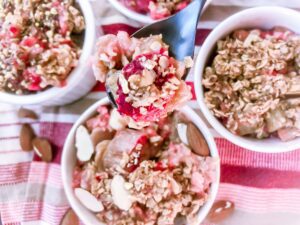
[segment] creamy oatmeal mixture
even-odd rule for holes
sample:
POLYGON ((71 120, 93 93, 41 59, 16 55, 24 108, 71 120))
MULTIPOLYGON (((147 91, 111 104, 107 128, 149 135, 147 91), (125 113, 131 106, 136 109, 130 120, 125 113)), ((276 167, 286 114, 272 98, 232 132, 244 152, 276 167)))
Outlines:
POLYGON ((209 156, 205 157, 195 154, 189 145, 184 144, 179 137, 176 130, 176 123, 186 121, 183 115, 176 112, 169 116, 160 120, 141 130, 133 130, 123 125, 116 115, 117 111, 107 106, 100 106, 96 115, 88 120, 76 130, 76 142, 78 162, 74 172, 73 181, 73 186, 75 194, 82 204, 95 213, 101 222, 112 225, 152 224, 165 225, 174 224, 175 217, 182 216, 189 221, 193 220, 195 215, 207 199, 210 185, 215 178, 216 160, 209 156))
POLYGON ((65 86, 65 80, 76 65, 80 54, 80 47, 72 40, 71 35, 82 33, 85 26, 83 17, 80 12, 74 5, 73 0, 34 0, 22 1, 6 0, 0 2, 0 91, 5 91, 17 94, 26 94, 40 91, 50 86, 65 86))
POLYGON ((162 19, 167 17, 181 10, 187 6, 191 1, 189 0, 157 0, 153 1, 147 0, 120 0, 122 4, 123 4, 127 7, 139 13, 141 13, 145 14, 149 13, 152 19, 162 19))
POLYGON ((217 43, 217 52, 211 63, 205 69, 202 83, 205 89, 204 93, 206 103, 215 116, 220 119, 223 123, 231 132, 242 136, 246 135, 258 138, 265 138, 272 135, 277 136, 284 141, 291 140, 300 135, 300 100, 286 97, 300 90, 300 36, 289 30, 282 27, 276 27, 271 30, 237 30, 217 43))
POLYGON ((183 63, 169 56, 168 46, 162 40, 161 34, 139 39, 135 38, 130 38, 128 34, 124 32, 120 32, 116 35, 106 35, 99 38, 97 47, 98 51, 94 65, 94 70, 96 78, 102 82, 106 82, 114 94, 119 112, 130 120, 132 127, 136 128, 145 126, 159 118, 167 116, 168 113, 173 111, 182 105, 191 98, 191 93, 190 89, 182 79, 185 74, 187 68, 192 67, 193 63, 191 57, 186 57, 183 63))

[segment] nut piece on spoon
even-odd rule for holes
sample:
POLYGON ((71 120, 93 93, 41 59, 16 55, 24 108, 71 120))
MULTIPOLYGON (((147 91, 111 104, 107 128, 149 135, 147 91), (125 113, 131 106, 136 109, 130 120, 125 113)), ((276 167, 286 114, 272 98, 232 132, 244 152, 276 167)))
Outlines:
POLYGON ((189 143, 187 137, 187 125, 184 123, 178 123, 177 126, 177 132, 180 139, 184 144, 189 145, 189 143))
POLYGON ((33 150, 32 140, 35 138, 35 134, 32 128, 29 124, 23 124, 21 128, 20 135, 20 143, 21 149, 25 151, 29 151, 33 150))
POLYGON ((32 142, 33 148, 36 153, 43 161, 47 162, 51 162, 52 160, 52 149, 51 145, 47 139, 43 138, 36 137, 32 142))
POLYGON ((204 137, 197 127, 192 123, 188 123, 187 128, 187 136, 188 142, 194 153, 195 153, 201 156, 205 156, 205 157, 210 155, 210 153, 208 145, 204 137))
POLYGON ((76 133, 75 141, 75 145, 77 149, 77 157, 80 161, 84 162, 89 160, 94 152, 94 145, 92 141, 91 137, 88 131, 85 127, 81 125, 77 128, 76 133))

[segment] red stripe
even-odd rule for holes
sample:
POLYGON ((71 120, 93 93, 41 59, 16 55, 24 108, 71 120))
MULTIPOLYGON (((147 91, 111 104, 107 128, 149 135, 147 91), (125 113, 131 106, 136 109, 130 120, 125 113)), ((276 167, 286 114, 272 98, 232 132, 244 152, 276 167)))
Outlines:
POLYGON ((117 24, 102 25, 102 29, 105 35, 106 34, 117 34, 119 30, 120 31, 124 31, 131 35, 132 34, 140 28, 137 28, 126 24, 120 23, 115 23, 117 24))
POLYGON ((106 89, 104 83, 98 82, 97 83, 94 87, 93 86, 92 92, 105 92, 106 89))
MULTIPOLYGON (((125 31, 131 35, 132 34, 140 28, 137 28, 126 24, 120 23, 115 23, 117 24, 102 25, 102 29, 105 35, 106 34, 117 34, 119 30, 120 31, 125 31)), ((196 45, 202 45, 205 39, 211 31, 211 29, 197 29, 196 40, 196 45)))
POLYGON ((187 85, 189 85, 191 88, 192 96, 192 100, 196 100, 196 96, 194 87, 194 83, 191 81, 186 81, 187 85))
POLYGON ((226 183, 235 184, 252 187, 261 188, 288 188, 286 189, 295 188, 300 188, 300 172, 288 171, 282 171, 270 169, 260 168, 255 168, 239 166, 227 165, 221 165, 221 182, 226 183))

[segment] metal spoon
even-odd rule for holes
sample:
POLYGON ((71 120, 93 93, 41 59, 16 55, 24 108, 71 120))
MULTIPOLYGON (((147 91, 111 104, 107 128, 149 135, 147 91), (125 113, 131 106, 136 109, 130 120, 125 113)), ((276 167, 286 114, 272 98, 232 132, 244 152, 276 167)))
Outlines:
MULTIPOLYGON (((142 28, 133 34, 132 37, 140 38, 145 37, 152 35, 162 34, 163 41, 169 45, 169 50, 171 56, 178 60, 183 60, 187 56, 193 56, 194 52, 195 44, 195 40, 197 28, 198 20, 206 0, 194 0, 184 9, 180 11, 172 16, 149 25, 142 28)), ((112 104, 117 107, 114 96, 109 85, 106 82, 106 91, 109 98, 112 104)))

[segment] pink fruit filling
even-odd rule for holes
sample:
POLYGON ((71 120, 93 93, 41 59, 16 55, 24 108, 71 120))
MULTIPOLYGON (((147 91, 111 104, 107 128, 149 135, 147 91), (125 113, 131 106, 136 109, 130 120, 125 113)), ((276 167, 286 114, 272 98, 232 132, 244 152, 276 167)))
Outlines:
MULTIPOLYGON (((150 85, 154 85, 150 89, 156 91, 156 93, 152 92, 152 93, 157 95, 164 94, 162 90, 164 85, 172 79, 177 79, 175 74, 162 70, 159 66, 159 61, 162 56, 167 60, 170 67, 174 67, 172 58, 165 55, 153 53, 138 55, 133 61, 125 66, 122 71, 124 76, 127 81, 133 76, 138 76, 142 77, 145 70, 148 71, 142 64, 142 62, 148 60, 153 60, 157 65, 151 70, 155 73, 155 77, 150 85)), ((170 91, 168 95, 165 95, 159 99, 161 103, 160 107, 155 106, 155 102, 149 104, 143 108, 147 112, 143 114, 142 106, 138 107, 135 107, 126 99, 130 96, 129 93, 125 94, 122 89, 119 83, 119 88, 117 93, 119 97, 118 97, 117 101, 118 107, 119 112, 123 115, 129 116, 136 121, 152 121, 156 119, 166 115, 166 106, 172 99, 177 92, 170 91)), ((151 76, 154 74, 146 74, 146 75, 151 76)), ((152 94, 150 92, 149 96, 152 94)))
POLYGON ((138 38, 131 38, 126 32, 120 32, 116 35, 107 35, 99 38, 97 45, 98 48, 93 67, 95 76, 99 81, 104 82, 108 85, 115 96, 115 99, 118 106, 118 110, 121 115, 130 118, 133 129, 142 126, 149 122, 155 121, 173 111, 182 105, 192 97, 190 89, 182 79, 187 69, 192 66, 192 61, 191 57, 186 57, 183 63, 169 56, 168 45, 162 41, 162 35, 154 35, 149 37, 137 39, 138 38))
POLYGON ((145 14, 149 13, 152 19, 162 19, 171 15, 181 10, 187 6, 191 1, 189 0, 153 0, 155 1, 147 0, 120 0, 122 4, 123 4, 127 7, 139 13, 141 13, 145 14))
MULTIPOLYGON (((177 122, 182 123, 187 122, 185 117, 181 114, 176 112, 156 122, 151 122, 148 126, 138 130, 131 129, 127 126, 116 126, 116 109, 106 106, 100 106, 95 115, 86 122, 86 127, 91 136, 99 126, 87 126, 93 124, 98 124, 108 120, 110 128, 114 127, 118 129, 113 131, 114 135, 107 139, 98 139, 95 143, 95 152, 86 162, 78 161, 73 173, 73 185, 75 197, 78 189, 83 189, 95 198, 102 206, 102 210, 94 212, 99 220, 107 225, 126 224, 138 224, 159 225, 174 224, 177 217, 185 217, 187 224, 192 224, 200 209, 205 203, 209 197, 209 190, 216 177, 217 160, 210 156, 204 157, 193 152, 191 147, 187 144, 183 144, 176 131, 177 122)), ((130 67, 132 71, 138 72, 143 68, 136 62, 137 67, 130 67)), ((77 195, 79 201, 85 206, 86 202, 77 195)))

